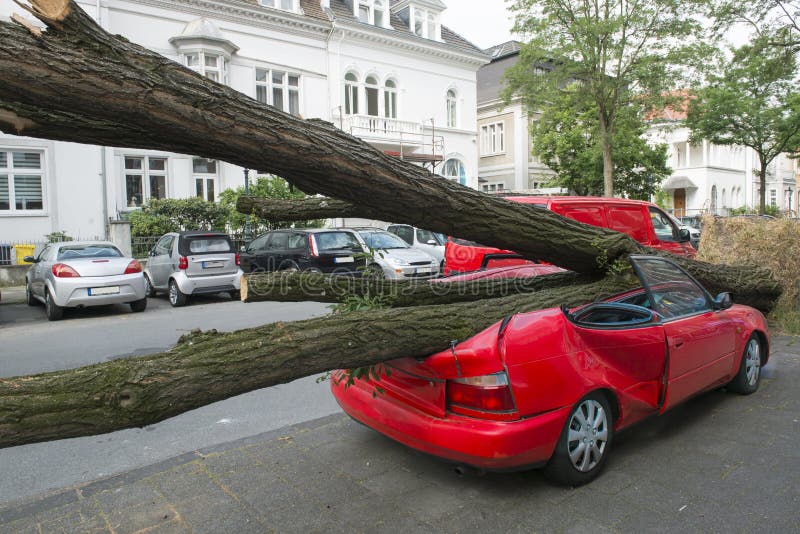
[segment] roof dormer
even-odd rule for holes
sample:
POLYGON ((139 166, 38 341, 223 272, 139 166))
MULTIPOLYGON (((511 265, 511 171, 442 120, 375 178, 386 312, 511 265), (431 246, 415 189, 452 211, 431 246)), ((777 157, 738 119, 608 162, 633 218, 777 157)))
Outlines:
POLYGON ((408 24, 408 29, 413 33, 419 37, 438 41, 442 41, 441 34, 441 13, 446 9, 446 5, 439 0, 401 0, 392 5, 393 12, 397 13, 404 22, 408 24))
POLYGON ((353 11, 353 16, 362 23, 368 24, 383 28, 391 28, 390 21, 390 0, 350 0, 353 11))
POLYGON ((259 5, 291 12, 296 13, 300 13, 299 4, 299 0, 258 0, 259 5))

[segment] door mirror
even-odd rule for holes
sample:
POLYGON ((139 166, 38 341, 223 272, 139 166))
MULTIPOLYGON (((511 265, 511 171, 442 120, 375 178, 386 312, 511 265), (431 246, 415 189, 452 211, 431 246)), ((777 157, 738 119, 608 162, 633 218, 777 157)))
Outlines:
POLYGON ((247 247, 245 245, 241 245, 239 250, 240 250, 241 253, 243 253, 247 252, 247 247))
POLYGON ((435 240, 431 239, 426 242, 426 244, 431 245, 437 245, 437 242, 435 240))
POLYGON ((727 309, 731 307, 733 303, 732 299, 731 294, 727 292, 723 292, 716 296, 715 301, 716 308, 722 310, 727 309))
POLYGON ((153 257, 156 256, 156 251, 155 247, 151 249, 149 253, 149 256, 153 257))
POLYGON ((38 263, 38 260, 32 256, 25 256, 23 259, 24 262, 29 263, 38 263))
POLYGON ((689 230, 684 228, 679 230, 679 241, 682 242, 689 242, 691 238, 690 232, 689 230))

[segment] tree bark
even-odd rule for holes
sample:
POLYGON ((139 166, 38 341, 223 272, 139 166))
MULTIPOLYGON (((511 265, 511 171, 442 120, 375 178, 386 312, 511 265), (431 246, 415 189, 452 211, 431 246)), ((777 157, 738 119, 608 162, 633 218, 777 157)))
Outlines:
POLYGON ((337 303, 345 301, 349 297, 379 298, 382 305, 388 307, 406 307, 449 304, 525 294, 548 289, 592 282, 592 277, 567 271, 534 277, 477 280, 466 282, 440 282, 405 280, 388 280, 365 278, 356 278, 310 273, 271 273, 246 275, 241 282, 241 300, 245 302, 274 301, 281 302, 313 301, 337 303))
POLYGON ((287 323, 278 323, 230 333, 194 332, 185 336, 170 351, 148 356, 113 360, 86 367, 27 376, 0 379, 0 448, 50 440, 91 435, 151 424, 204 405, 253 390, 287 382, 335 368, 362 367, 401 357, 424 357, 448 348, 452 340, 464 340, 509 315, 565 304, 574 306, 624 290, 636 283, 629 278, 606 278, 601 281, 547 289, 535 293, 451 305, 365 311, 287 323))
POLYGON ((236 210, 244 214, 255 214, 260 218, 272 222, 340 218, 361 217, 367 215, 364 211, 350 203, 339 200, 323 197, 310 197, 294 200, 275 199, 247 196, 240 196, 237 201, 236 210))

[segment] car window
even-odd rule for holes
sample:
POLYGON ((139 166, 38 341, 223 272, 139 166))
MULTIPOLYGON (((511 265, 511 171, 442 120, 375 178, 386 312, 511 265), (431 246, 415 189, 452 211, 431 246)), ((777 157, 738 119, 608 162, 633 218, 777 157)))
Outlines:
POLYGON ((265 249, 269 235, 260 236, 250 242, 246 249, 249 252, 251 252, 265 249))
POLYGON ((358 240, 355 235, 349 232, 324 232, 315 234, 315 240, 318 250, 322 251, 335 250, 349 250, 359 252, 363 251, 361 244, 358 240))
POLYGON ((193 254, 212 253, 219 253, 232 252, 231 244, 227 238, 223 236, 204 236, 202 237, 188 237, 187 240, 189 253, 193 254))
POLYGON ((288 240, 288 248, 292 250, 299 250, 306 249, 308 245, 308 239, 307 234, 290 234, 288 240))
POLYGON ((386 232, 368 232, 360 232, 361 236, 370 248, 375 249, 404 249, 409 248, 407 243, 396 235, 386 232))
POLYGON ((422 229, 416 229, 416 237, 418 242, 422 244, 429 244, 442 245, 445 243, 445 239, 443 235, 430 231, 422 229), (433 244, 428 242, 433 241, 433 244))
POLYGON ((87 245, 79 245, 61 246, 58 251, 57 260, 81 259, 92 258, 102 258, 123 257, 122 253, 115 247, 109 244, 91 244, 87 245))
POLYGON ((269 249, 280 250, 286 250, 288 247, 288 239, 289 235, 284 232, 278 232, 271 235, 268 246, 269 249))
POLYGON ((169 253, 174 236, 166 235, 161 238, 156 244, 155 251, 156 255, 161 255, 169 253))
POLYGON ((637 258, 635 262, 643 282, 648 286, 649 292, 652 296, 651 308, 667 319, 698 313, 711 310, 712 306, 708 294, 685 273, 671 262, 660 259, 649 259, 637 258))
POLYGON ((388 229, 388 231, 398 236, 409 245, 413 244, 414 235, 413 228, 409 226, 393 226, 388 229))
POLYGON ((654 207, 650 207, 649 210, 652 223, 657 238, 662 241, 678 241, 679 237, 679 232, 677 227, 669 217, 665 213, 654 207))

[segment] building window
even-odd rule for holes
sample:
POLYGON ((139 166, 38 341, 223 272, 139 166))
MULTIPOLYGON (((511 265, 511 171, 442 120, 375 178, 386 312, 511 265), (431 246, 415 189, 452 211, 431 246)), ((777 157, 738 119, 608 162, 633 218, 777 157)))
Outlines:
POLYGON ((388 0, 356 0, 354 3, 354 15, 360 22, 381 27, 388 27, 389 17, 388 0))
POLYGON ((43 196, 43 183, 44 179, 43 162, 43 153, 35 151, 0 151, 0 213, 32 211, 39 211, 44 209, 43 196))
POLYGON ((428 39, 436 40, 440 40, 440 35, 438 16, 436 12, 416 7, 411 7, 410 28, 417 36, 428 39))
POLYGON ((167 197, 167 158, 125 156, 124 160, 126 199, 126 206, 131 207, 141 207, 148 199, 163 199, 167 197))
POLYGON ((452 181, 456 181, 462 185, 466 185, 467 181, 466 170, 463 164, 459 159, 452 158, 445 161, 442 169, 441 176, 452 181))
POLYGON ((483 192, 488 193, 496 193, 504 191, 504 182, 489 182, 482 184, 482 188, 483 192))
POLYGON ((214 81, 225 84, 228 84, 227 68, 228 66, 225 57, 219 54, 218 54, 203 51, 185 54, 185 65, 192 70, 201 74, 214 81))
POLYGON ((203 158, 193 158, 193 175, 195 183, 195 196, 211 202, 215 201, 215 185, 217 177, 217 161, 203 158))
POLYGON ((397 86, 395 80, 387 80, 384 89, 384 114, 386 118, 397 119, 397 86))
POLYGON ((457 108, 457 96, 455 91, 451 89, 447 93, 446 107, 447 119, 446 123, 448 127, 454 128, 457 127, 457 121, 458 117, 457 108))
POLYGON ((358 96, 358 77, 353 73, 347 73, 345 76, 345 84, 344 88, 345 96, 345 114, 349 115, 358 114, 359 109, 358 96))
POLYGON ((481 127, 481 155, 484 156, 505 153, 504 142, 504 122, 499 122, 497 123, 489 124, 481 127))
POLYGON ((296 12, 297 10, 297 0, 259 0, 260 5, 284 10, 296 12))
POLYGON ((281 110, 296 116, 300 115, 299 104, 300 100, 299 95, 299 75, 273 70, 256 68, 256 99, 265 104, 271 105, 281 110))
POLYGON ((366 77, 365 82, 365 93, 366 99, 367 115, 374 116, 380 115, 378 109, 379 95, 378 80, 372 75, 366 77))
POLYGON ((770 192, 770 197, 769 202, 771 207, 777 207, 777 190, 773 189, 770 189, 769 194, 770 192))

